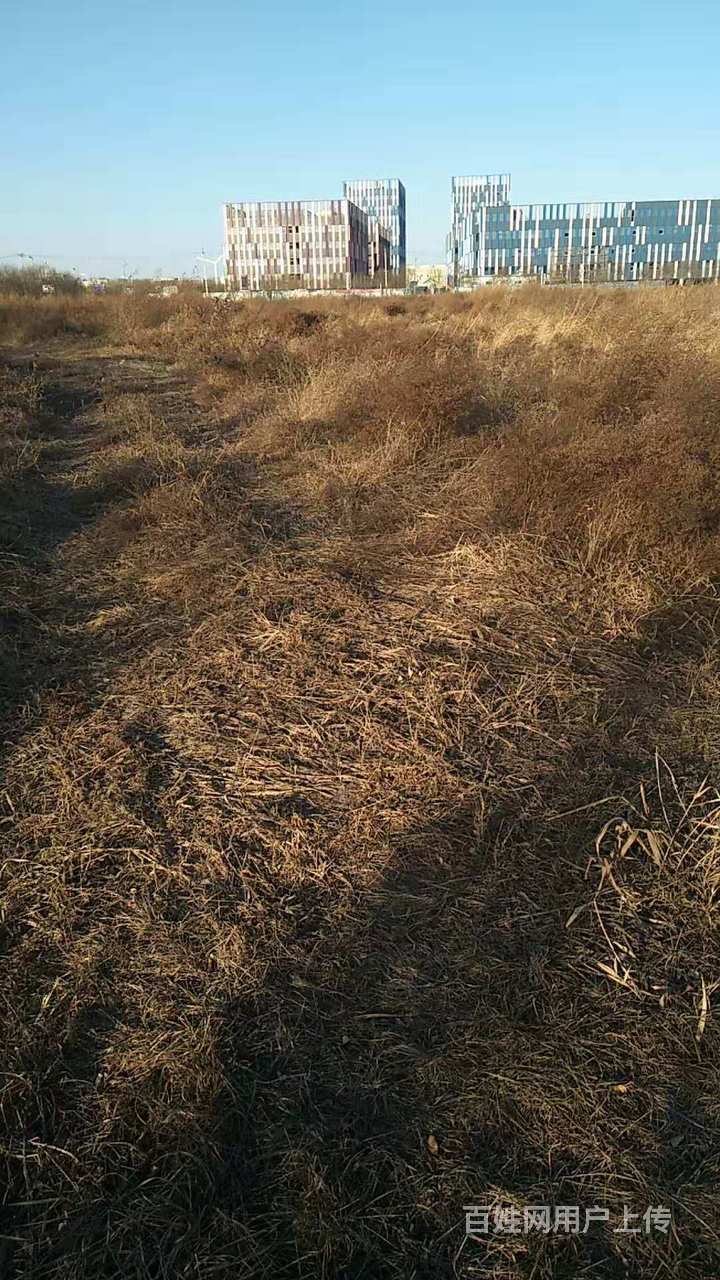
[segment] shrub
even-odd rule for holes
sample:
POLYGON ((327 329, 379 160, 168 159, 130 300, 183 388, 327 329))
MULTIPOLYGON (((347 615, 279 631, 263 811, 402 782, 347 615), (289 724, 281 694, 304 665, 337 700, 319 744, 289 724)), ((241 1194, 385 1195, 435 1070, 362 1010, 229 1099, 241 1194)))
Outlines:
POLYGON ((46 294, 77 296, 82 292, 82 283, 72 272, 59 271, 44 265, 37 265, 16 267, 0 265, 0 295, 14 295, 22 297, 40 297, 46 294))

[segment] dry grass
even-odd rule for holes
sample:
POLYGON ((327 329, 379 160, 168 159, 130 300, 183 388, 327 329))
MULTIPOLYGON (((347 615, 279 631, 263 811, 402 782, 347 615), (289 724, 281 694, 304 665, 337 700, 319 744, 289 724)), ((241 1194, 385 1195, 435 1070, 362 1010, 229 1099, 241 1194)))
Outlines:
POLYGON ((17 347, 2 374, 0 573, 4 587, 0 812, 3 840, 4 1169, 0 1270, 8 1280, 370 1278, 710 1277, 720 1274, 718 951, 720 872, 718 561, 720 538, 720 293, 693 289, 624 293, 488 290, 482 297, 214 306, 192 299, 0 300, 0 335, 17 347), (582 1235, 494 1235, 464 1243, 464 1204, 605 1205, 612 1219, 582 1235), (623 1207, 670 1206, 672 1231, 618 1235, 623 1207))

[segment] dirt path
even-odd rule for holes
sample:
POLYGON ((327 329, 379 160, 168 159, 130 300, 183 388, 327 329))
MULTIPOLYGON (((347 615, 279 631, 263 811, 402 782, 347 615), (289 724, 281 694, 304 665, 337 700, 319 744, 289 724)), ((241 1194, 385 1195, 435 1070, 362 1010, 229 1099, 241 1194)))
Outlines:
MULTIPOLYGON (((24 479, 35 483, 35 492, 28 495, 26 486, 24 496, 30 498, 23 521, 19 511, 16 536, 26 555, 53 545, 96 514, 100 507, 81 500, 81 495, 75 494, 76 502, 71 501, 73 476, 87 462, 93 451, 103 446, 108 423, 99 411, 103 398, 127 393, 147 394, 153 397, 169 420, 176 416, 181 404, 183 413, 187 413, 188 385, 163 362, 134 357, 87 354, 72 350, 45 355, 38 352, 0 353, 0 363, 18 376, 38 380, 41 387, 39 420, 34 433, 44 438, 39 467, 24 479)), ((6 529, 3 534, 12 546, 13 531, 6 529)))
POLYGON ((74 537, 98 521, 119 502, 117 488, 87 479, 86 472, 105 448, 114 425, 103 409, 115 396, 148 395, 164 422, 184 421, 198 413, 192 403, 187 382, 162 362, 126 356, 97 355, 72 348, 44 354, 33 351, 7 353, 1 358, 10 375, 40 387, 29 441, 38 448, 6 487, 0 512, 0 553, 11 576, 2 617, 7 665, 4 687, 6 720, 12 722, 12 708, 37 697, 43 687, 76 681, 82 688, 97 672, 102 650, 76 644, 82 625, 102 606, 96 587, 88 588, 75 562, 69 570, 63 561, 63 550, 74 537))

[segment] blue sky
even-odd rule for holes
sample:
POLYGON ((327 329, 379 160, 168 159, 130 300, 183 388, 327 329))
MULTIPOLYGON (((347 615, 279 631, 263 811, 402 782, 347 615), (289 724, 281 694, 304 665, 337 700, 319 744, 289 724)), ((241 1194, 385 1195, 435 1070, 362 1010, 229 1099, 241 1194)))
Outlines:
POLYGON ((441 261, 449 216, 449 186, 452 173, 512 172, 514 201, 720 196, 720 127, 717 59, 720 33, 718 1, 618 0, 519 0, 489 3, 332 0, 194 0, 9 0, 2 11, 0 65, 0 257, 18 251, 47 257, 58 265, 106 274, 192 272, 195 253, 221 250, 220 204, 227 199, 323 198, 339 194, 344 177, 401 176, 407 188, 409 261, 441 261))

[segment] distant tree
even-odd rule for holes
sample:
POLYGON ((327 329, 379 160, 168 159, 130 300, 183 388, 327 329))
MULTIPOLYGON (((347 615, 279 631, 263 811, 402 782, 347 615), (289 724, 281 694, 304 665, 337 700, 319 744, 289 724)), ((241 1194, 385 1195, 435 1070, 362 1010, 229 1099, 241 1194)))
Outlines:
POLYGON ((35 264, 19 266, 0 266, 0 294, 12 294, 30 297, 38 297, 48 293, 68 295, 81 293, 83 286, 77 276, 70 272, 57 271, 44 264, 35 264))

